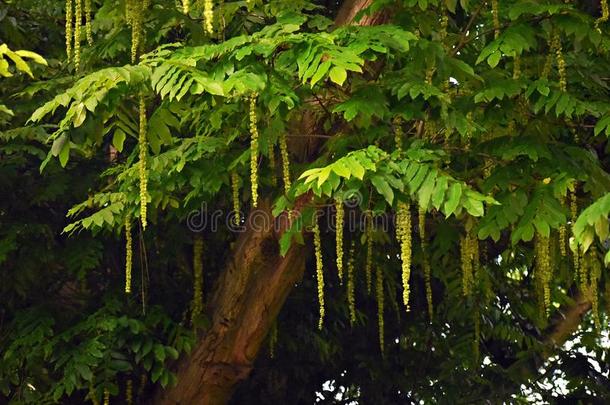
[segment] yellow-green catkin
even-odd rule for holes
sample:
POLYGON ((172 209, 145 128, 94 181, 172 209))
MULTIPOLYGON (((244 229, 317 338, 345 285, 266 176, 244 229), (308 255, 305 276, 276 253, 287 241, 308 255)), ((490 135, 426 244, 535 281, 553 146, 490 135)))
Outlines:
POLYGON ((342 199, 339 197, 335 199, 336 221, 336 229, 335 233, 336 241, 336 262, 339 280, 342 281, 343 277, 343 258, 344 254, 343 249, 343 239, 344 217, 344 207, 342 199))
POLYGON ((428 311, 429 318, 432 322, 433 316, 433 300, 431 282, 431 268, 428 256, 427 248, 426 227, 426 210, 420 206, 418 212, 418 221, 419 235, 421 244, 422 256, 422 265, 424 274, 424 278, 428 311))
MULTIPOLYGON (((577 217, 578 213, 578 209, 576 193, 571 191, 569 193, 570 213, 571 229, 573 235, 574 233, 574 227, 577 217)), ((574 271, 576 275, 580 274, 580 252, 578 246, 574 252, 573 250, 573 263, 574 271)))
POLYGON ((446 7, 445 7, 441 5, 442 10, 441 11, 441 17, 440 26, 439 37, 441 41, 444 41, 447 36, 447 31, 449 18, 448 17, 446 7))
POLYGON ((233 221, 235 225, 239 225, 241 217, 240 210, 239 184, 239 177, 236 171, 233 171, 231 174, 232 199, 233 211, 234 216, 233 221))
POLYGON ((132 379, 128 379, 126 383, 126 390, 125 397, 127 405, 133 405, 133 383, 132 379))
POLYGON ((250 124, 251 142, 250 146, 251 152, 250 166, 251 172, 251 183, 252 205, 256 208, 258 204, 258 156, 259 152, 258 135, 256 104, 257 95, 253 95, 250 97, 249 110, 250 124))
POLYGON ((182 10, 185 15, 189 13, 190 9, 190 0, 182 0, 182 10))
POLYGON ((93 39, 91 22, 92 10, 92 0, 85 0, 85 26, 87 42, 89 46, 93 46, 93 39))
POLYGON ((402 265, 401 277, 403 286, 403 302, 407 311, 410 309, 409 302, 410 289, 409 284, 411 268, 412 241, 411 234, 411 217, 410 208, 408 204, 401 202, 398 204, 397 217, 397 238, 400 244, 400 253, 402 265))
POLYGON ((132 236, 131 221, 129 217, 125 220, 126 249, 125 270, 125 293, 131 293, 132 273, 132 267, 133 249, 132 236))
POLYGON ((273 187, 277 186, 276 166, 275 153, 274 145, 270 140, 268 143, 268 151, 269 163, 271 174, 271 182, 273 187))
POLYGON ((280 133, 279 140, 280 151, 282 163, 282 168, 284 188, 285 193, 287 193, 291 187, 290 172, 290 164, 287 144, 286 135, 285 133, 280 133))
MULTIPOLYGON (((567 257, 567 238, 566 225, 564 224, 559 227, 558 231, 559 235, 559 246, 560 252, 562 257, 567 257)), ((566 198, 562 197, 561 204, 563 206, 565 206, 565 199, 566 198)))
POLYGON ((550 310, 551 299, 550 288, 550 284, 552 276, 552 271, 550 259, 549 237, 537 233, 535 243, 536 266, 535 269, 535 277, 539 284, 539 288, 543 295, 542 299, 544 312, 548 317, 550 310))
POLYGON ((373 217, 371 213, 367 211, 366 218, 366 231, 367 253, 365 267, 365 275, 367 295, 371 293, 372 285, 372 273, 373 251, 373 217))
POLYGON ((598 284, 601 277, 601 264, 598 258, 597 250, 594 245, 589 251, 586 257, 586 266, 584 262, 582 267, 587 267, 587 279, 585 283, 586 284, 583 290, 586 296, 591 303, 594 323, 597 330, 600 330, 601 324, 599 314, 599 305, 598 284))
POLYGON ((555 33, 553 37, 553 47, 555 54, 557 64, 559 80, 559 86, 561 91, 565 92, 567 87, 566 66, 565 60, 563 54, 561 42, 560 38, 558 33, 555 33))
POLYGON ((142 37, 143 27, 143 9, 144 7, 135 0, 126 0, 130 3, 127 8, 128 13, 125 19, 131 24, 132 30, 131 53, 131 60, 132 64, 136 63, 138 59, 139 55, 141 41, 142 37))
POLYGON ((541 78, 546 79, 547 79, 550 73, 552 67, 553 61, 555 58, 555 43, 554 36, 551 36, 548 41, 549 52, 546 57, 545 60, 542 71, 541 72, 541 78))
POLYGON ((476 267, 478 267, 479 254, 478 253, 478 240, 476 235, 472 229, 470 229, 465 236, 460 238, 461 263, 462 277, 462 288, 464 296, 471 296, 475 279, 476 267))
POLYGON ((65 13, 66 11, 65 24, 65 45, 66 49, 67 61, 70 62, 72 57, 72 51, 73 29, 73 0, 66 0, 65 13))
POLYGON ((213 10, 213 0, 204 0, 204 26, 205 30, 209 35, 213 34, 213 19, 214 15, 213 10))
POLYGON ((404 134, 402 128, 402 120, 400 117, 396 117, 393 121, 394 127, 394 131, 395 143, 396 149, 401 150, 402 150, 402 139, 404 134))
POLYGON ((92 382, 90 382, 89 387, 89 391, 87 396, 91 401, 93 405, 99 405, 99 401, 96 395, 96 393, 92 382))
POLYGON ((110 403, 110 393, 108 389, 106 387, 103 392, 104 399, 103 402, 104 405, 109 405, 110 403))
POLYGON ((610 15, 609 8, 607 0, 602 0, 600 1, 601 11, 601 15, 595 22, 595 27, 600 33, 601 31, 599 25, 608 21, 610 15))
POLYGON ((317 290, 318 290, 319 314, 319 319, 318 328, 321 330, 323 326, 324 317, 325 315, 324 292, 324 283, 323 266, 321 246, 321 242, 320 231, 318 221, 315 217, 314 222, 313 231, 316 262, 317 290))
POLYGON ((384 305, 383 274, 383 270, 382 266, 376 266, 376 295, 378 314, 378 329, 380 350, 383 356, 384 352, 384 305))
POLYGON ((75 19, 74 24, 74 58, 75 70, 78 72, 80 69, 80 43, 81 35, 82 13, 82 0, 75 0, 75 6, 74 15, 75 19))
POLYGON ((493 23, 494 31, 494 37, 496 40, 499 36, 500 32, 499 7, 498 0, 493 0, 491 1, 492 11, 491 9, 493 23))
POLYGON ((519 54, 514 55, 513 64, 513 79, 516 80, 520 79, 521 75, 521 58, 519 54))
POLYGON ((197 318, 203 311, 203 264, 202 260, 203 252, 203 239, 201 235, 196 235, 194 240, 193 249, 193 296, 192 313, 191 324, 194 325, 197 318))
POLYGON ((277 320, 275 320, 272 324, 270 332, 269 341, 269 352, 270 358, 274 358, 275 354, 275 349, 277 345, 278 335, 278 331, 277 320))
POLYGON ((145 100, 142 94, 139 95, 139 138, 138 142, 139 146, 139 174, 140 196, 140 217, 142 225, 142 229, 145 230, 147 226, 147 198, 148 190, 147 155, 148 144, 147 143, 147 120, 145 100))
POLYGON ((354 275, 355 267, 354 259, 355 251, 355 242, 352 240, 350 249, 349 254, 347 274, 347 295, 350 325, 354 324, 356 320, 356 314, 355 291, 355 273, 354 275))

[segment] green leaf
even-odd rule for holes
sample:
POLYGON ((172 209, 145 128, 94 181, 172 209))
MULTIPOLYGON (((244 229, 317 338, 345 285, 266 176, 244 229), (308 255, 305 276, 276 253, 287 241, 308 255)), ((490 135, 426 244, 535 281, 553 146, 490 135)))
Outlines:
POLYGON ((376 176, 371 177, 371 182, 379 193, 384 196, 388 204, 392 205, 394 197, 394 193, 391 187, 388 183, 383 177, 379 175, 374 175, 376 176))
POLYGON ((462 186, 458 183, 454 183, 449 190, 448 196, 444 206, 445 216, 448 217, 455 212, 460 202, 461 197, 462 193, 462 186))
POLYGON ((337 66, 335 66, 330 70, 329 75, 331 81, 341 86, 345 81, 347 77, 347 73, 345 69, 341 67, 337 66))

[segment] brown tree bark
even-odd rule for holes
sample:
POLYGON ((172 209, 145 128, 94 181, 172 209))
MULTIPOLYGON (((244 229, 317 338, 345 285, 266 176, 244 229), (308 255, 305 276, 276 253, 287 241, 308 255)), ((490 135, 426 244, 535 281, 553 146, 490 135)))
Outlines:
MULTIPOLYGON (((211 326, 199 340, 191 354, 179 360, 177 367, 177 385, 157 392, 153 404, 224 404, 228 402, 237 384, 248 376, 264 339, 290 291, 302 276, 305 265, 305 254, 303 246, 293 245, 284 258, 279 255, 278 236, 270 226, 263 230, 250 227, 238 238, 230 261, 217 281, 214 292, 206 311, 211 317, 211 326)), ((351 23, 356 15, 370 4, 372 0, 346 0, 338 13, 335 26, 351 23)), ((272 218, 269 202, 262 202, 257 213, 251 213, 249 223, 254 222, 254 216, 272 218)), ((358 23, 362 25, 379 24, 384 20, 377 15, 363 17, 358 23)), ((313 130, 307 127, 302 133, 313 130)))

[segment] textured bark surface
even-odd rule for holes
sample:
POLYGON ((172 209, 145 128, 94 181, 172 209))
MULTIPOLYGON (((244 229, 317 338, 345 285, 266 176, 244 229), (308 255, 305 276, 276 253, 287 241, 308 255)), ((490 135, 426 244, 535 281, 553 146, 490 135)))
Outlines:
MULTIPOLYGON (((177 366, 177 385, 164 391, 158 391, 153 400, 154 404, 224 404, 228 402, 237 384, 249 375, 258 352, 271 326, 292 288, 301 279, 305 265, 305 252, 303 246, 293 245, 284 258, 279 255, 278 235, 271 229, 255 229, 251 226, 238 239, 229 262, 217 282, 206 311, 211 317, 211 326, 199 340, 190 356, 181 359, 177 366)), ((334 26, 350 24, 356 15, 370 4, 372 0, 346 0, 341 7, 334 26)), ((385 20, 386 16, 375 15, 362 18, 357 24, 364 25, 380 24, 385 20)), ((303 127, 298 133, 307 134, 315 130, 316 124, 304 119, 303 127)), ((266 218, 271 218, 269 202, 262 202, 256 215, 260 218, 260 210, 266 211, 266 218)), ((308 156, 318 148, 306 148, 308 156)))

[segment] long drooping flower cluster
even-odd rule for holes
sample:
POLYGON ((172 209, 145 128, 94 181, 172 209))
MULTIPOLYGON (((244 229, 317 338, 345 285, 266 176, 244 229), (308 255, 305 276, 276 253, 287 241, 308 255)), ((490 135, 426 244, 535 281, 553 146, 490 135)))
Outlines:
POLYGON ((81 36, 82 14, 82 0, 75 0, 74 19, 75 17, 74 26, 74 58, 75 70, 78 72, 80 69, 80 57, 81 51, 80 46, 81 36))
POLYGON ((73 28, 73 0, 66 0, 65 13, 66 11, 65 26, 65 38, 67 61, 70 62, 72 55, 72 50, 73 28))
POLYGON ((553 40, 552 48, 554 49, 557 64, 559 80, 559 86, 561 91, 565 92, 567 87, 566 69, 566 65, 564 57, 560 38, 558 33, 554 33, 553 40))
POLYGON ((85 26, 87 42, 89 46, 93 46, 93 37, 91 24, 92 8, 92 0, 85 0, 85 26))
POLYGON ((214 17, 213 8, 213 0, 204 0, 204 27, 206 32, 210 35, 213 33, 213 15, 214 17))
POLYGON ((108 388, 105 388, 103 392, 103 404, 105 405, 109 405, 110 403, 110 393, 108 388))
POLYGON ((403 135, 402 124, 402 120, 400 117, 396 117, 393 121, 394 131, 395 143, 396 149, 401 150, 402 150, 402 139, 403 135))
POLYGON ((131 41, 131 61, 133 65, 138 59, 141 45, 143 30, 143 13, 147 6, 148 5, 146 1, 138 0, 126 0, 126 21, 128 25, 131 25, 132 36, 131 41))
POLYGON ((235 170, 231 174, 232 199, 232 201, 234 218, 233 219, 235 225, 239 225, 241 218, 240 209, 239 186, 239 176, 235 170))
POLYGON ((259 151, 256 106, 256 95, 250 96, 249 109, 250 125, 251 143, 250 147, 251 153, 250 163, 251 175, 251 183, 252 205, 253 207, 257 207, 258 203, 258 157, 259 151))
POLYGON ((353 325, 356 319, 355 290, 355 273, 354 275, 355 267, 355 261, 354 257, 355 253, 355 242, 352 240, 350 249, 349 254, 347 274, 347 295, 348 305, 350 324, 353 325))
POLYGON ((145 100, 142 94, 139 97, 139 137, 138 141, 139 151, 139 173, 140 195, 140 216, 143 230, 145 230, 147 226, 147 192, 148 184, 147 161, 147 151, 148 147, 147 138, 147 121, 145 100))
POLYGON ((314 218, 313 234, 314 238, 314 245, 316 261, 316 272, 317 284, 319 307, 319 319, 318 328, 322 329, 325 314, 324 293, 324 283, 323 266, 321 246, 321 242, 320 231, 318 222, 317 218, 314 218))
POLYGON ((273 143, 269 141, 268 144, 268 151, 269 163, 271 174, 271 183, 273 187, 277 186, 276 166, 275 153, 274 145, 273 143))
POLYGON ((201 235, 197 235, 194 240, 193 249, 193 291, 194 289, 191 317, 191 324, 194 324, 196 319, 203 312, 203 264, 202 260, 203 252, 203 239, 201 235))
POLYGON ((132 263, 133 253, 132 238, 131 219, 128 217, 125 221, 126 248, 125 271, 125 293, 131 293, 132 271, 132 263))
POLYGON ((535 243, 535 253, 536 257, 535 278, 539 284, 539 289, 542 293, 542 308, 544 309, 544 313, 548 316, 550 309, 551 298, 550 289, 550 284, 552 276, 552 271, 550 259, 549 237, 537 233, 535 243))
POLYGON ((411 216, 409 204, 399 202, 397 211, 396 228, 397 239, 400 244, 400 254, 402 265, 402 271, 403 297, 403 301, 407 311, 409 311, 409 300, 410 290, 409 283, 411 267, 411 253, 412 248, 411 231, 411 216))
POLYGON ((492 11, 491 9, 493 23, 494 31, 494 37, 496 40, 499 36, 500 32, 500 30, 499 9, 498 0, 491 0, 492 11))
POLYGON ((514 80, 518 80, 521 76, 521 59, 520 55, 516 54, 513 60, 513 78, 514 80))
POLYGON ((470 229, 465 236, 460 238, 461 263, 462 277, 462 288, 464 296, 470 296, 475 282, 476 270, 475 266, 478 267, 479 256, 478 239, 474 231, 470 229))
POLYGON ((126 385, 126 390, 125 397, 127 405, 133 405, 133 381, 131 378, 127 380, 126 385))
POLYGON ((190 9, 190 0, 182 0, 182 10, 185 15, 189 13, 190 9))
POLYGON ((598 258, 597 250, 595 246, 592 246, 583 259, 581 266, 583 269, 580 282, 581 284, 581 289, 586 297, 591 302, 592 314, 596 329, 599 330, 601 326, 599 314, 598 284, 601 277, 601 264, 598 258))
POLYGON ((383 274, 383 270, 382 266, 376 266, 376 295, 378 314, 378 329, 380 349, 383 356, 384 353, 384 305, 383 274))
POLYGON ((373 217, 371 213, 367 211, 366 220, 366 231, 367 253, 365 267, 365 274, 367 294, 370 294, 372 287, 372 273, 373 251, 373 217))
POLYGON ((338 196, 335 200, 336 220, 336 229, 335 233, 336 239, 336 262, 339 280, 343 280, 343 258, 344 254, 343 249, 343 238, 344 216, 344 208, 342 199, 338 196))
POLYGON ((426 216, 426 210, 420 206, 418 212, 418 225, 422 254, 422 265, 424 274, 424 278, 426 294, 429 319, 433 320, 433 302, 431 282, 431 268, 428 256, 427 247, 426 230, 425 226, 426 216))
MULTIPOLYGON (((577 219, 578 213, 578 207, 576 193, 572 191, 569 192, 570 214, 571 228, 573 234, 574 232, 574 226, 577 219)), ((575 274, 579 275, 580 269, 580 253, 577 248, 573 253, 573 265, 575 274)))
POLYGON ((290 164, 287 143, 286 134, 282 132, 279 137, 280 155, 281 153, 282 167, 284 190, 286 194, 291 187, 290 172, 290 164))
POLYGON ((606 0, 602 0, 600 1, 601 11, 601 15, 595 22, 595 28, 599 31, 601 32, 599 25, 608 21, 610 14, 609 10, 608 1, 606 0))

